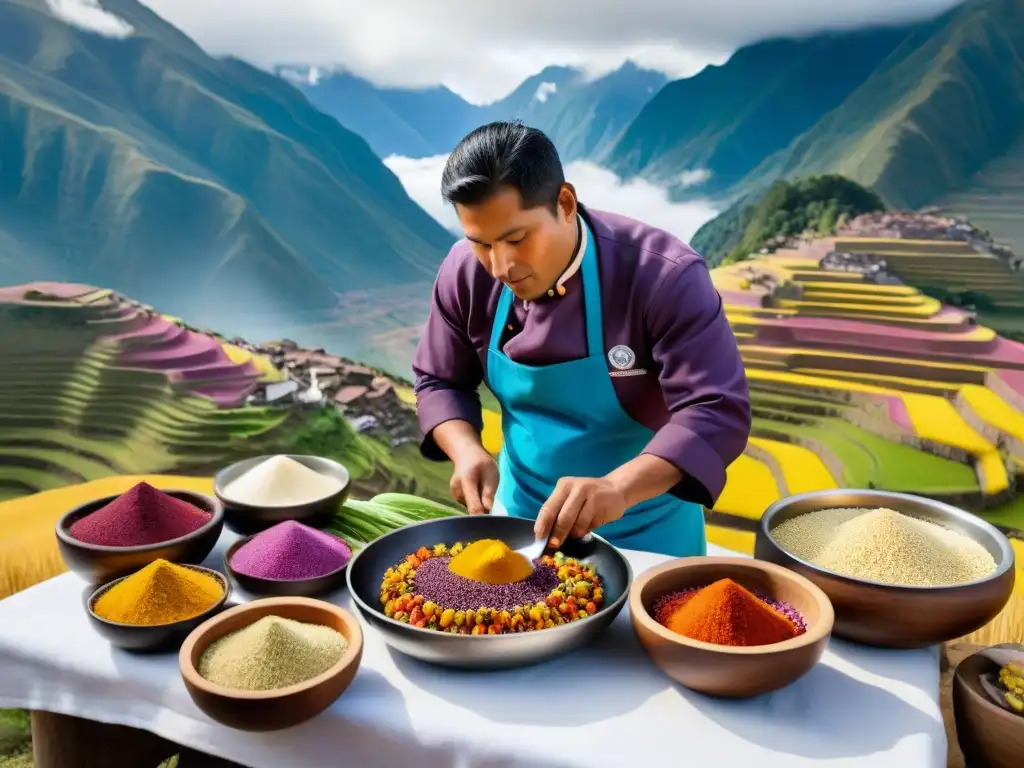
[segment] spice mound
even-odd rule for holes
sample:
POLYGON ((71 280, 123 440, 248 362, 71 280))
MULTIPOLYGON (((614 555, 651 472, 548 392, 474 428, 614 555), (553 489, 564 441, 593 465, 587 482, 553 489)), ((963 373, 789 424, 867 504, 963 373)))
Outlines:
POLYGON ((117 547, 127 547, 157 544, 179 538, 193 532, 209 522, 211 514, 159 490, 144 482, 141 482, 99 509, 74 522, 68 530, 71 537, 88 544, 117 547))
POLYGON ((102 594, 94 603, 93 610, 99 617, 115 623, 144 626, 164 625, 186 620, 202 614, 220 601, 224 594, 221 584, 210 575, 159 559, 137 572, 125 578, 102 594))
POLYGON ((1001 689, 1003 701, 1008 705, 1009 709, 1019 715, 1024 715, 1024 666, 1013 663, 1008 663, 999 670, 998 683, 1001 689))
POLYGON ((258 534, 236 551, 230 561, 231 568, 241 574, 258 578, 276 580, 297 580, 315 578, 331 573, 347 565, 352 556, 351 549, 343 540, 295 521, 284 521, 258 534))
POLYGON ((806 626, 800 614, 789 605, 751 592, 727 577, 706 587, 686 590, 665 595, 657 601, 654 607, 654 619, 673 632, 702 642, 731 646, 758 646, 782 642, 805 632, 806 626))
POLYGON ((448 566, 452 573, 467 579, 487 584, 508 584, 522 581, 528 578, 534 570, 531 564, 520 554, 510 549, 505 543, 498 540, 484 539, 471 543, 461 552, 450 559, 448 566))
POLYGON ((491 635, 540 630, 586 618, 600 609, 604 600, 604 586, 594 566, 582 563, 559 552, 539 558, 529 576, 516 582, 490 583, 465 577, 453 571, 451 563, 470 547, 459 542, 453 545, 439 544, 430 549, 422 547, 385 572, 382 582, 380 600, 388 617, 417 627, 456 634, 491 635))
POLYGON ((265 691, 283 688, 305 682, 327 671, 341 660, 347 648, 346 638, 332 627, 296 621, 272 615, 262 618, 248 626, 230 633, 212 642, 199 659, 198 673, 209 682, 231 688, 250 691, 265 691))
POLYGON ((228 484, 221 493, 224 497, 240 503, 258 507, 262 506, 273 507, 303 504, 323 499, 342 490, 341 480, 320 473, 289 457, 278 455, 264 460, 228 484))
POLYGON ((931 587, 963 584, 989 576, 997 567, 993 558, 982 545, 968 537, 937 524, 906 515, 890 509, 853 509, 822 510, 801 515, 781 523, 770 533, 778 544, 799 558, 836 573, 887 584, 931 587))

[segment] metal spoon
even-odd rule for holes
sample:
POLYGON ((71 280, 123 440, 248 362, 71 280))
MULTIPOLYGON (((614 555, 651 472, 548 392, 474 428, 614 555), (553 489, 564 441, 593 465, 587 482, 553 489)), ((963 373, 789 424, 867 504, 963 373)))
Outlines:
POLYGON ((529 564, 534 568, 534 560, 540 558, 548 547, 549 542, 549 538, 544 538, 535 540, 528 545, 517 550, 516 553, 524 557, 529 564))

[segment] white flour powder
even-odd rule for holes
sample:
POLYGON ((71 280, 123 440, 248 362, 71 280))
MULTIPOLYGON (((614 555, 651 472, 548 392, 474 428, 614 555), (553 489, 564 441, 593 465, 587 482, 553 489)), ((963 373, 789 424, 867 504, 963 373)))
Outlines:
POLYGON ((227 485, 222 493, 228 499, 254 506, 284 506, 312 502, 326 497, 341 490, 342 484, 339 480, 319 473, 288 457, 279 455, 263 461, 227 485))

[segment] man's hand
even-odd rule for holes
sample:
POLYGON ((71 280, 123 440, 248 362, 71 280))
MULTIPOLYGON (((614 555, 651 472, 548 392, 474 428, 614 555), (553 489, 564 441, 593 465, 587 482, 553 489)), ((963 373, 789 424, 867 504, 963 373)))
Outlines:
POLYGON ((552 494, 540 510, 535 526, 535 533, 539 539, 548 536, 551 546, 559 546, 570 534, 577 539, 602 525, 622 517, 628 506, 627 500, 622 492, 608 478, 562 478, 557 484, 552 494))
POLYGON ((457 502, 464 505, 470 515, 487 514, 492 508, 499 477, 497 463, 488 452, 481 447, 478 451, 468 451, 454 461, 454 470, 450 482, 451 495, 457 502))

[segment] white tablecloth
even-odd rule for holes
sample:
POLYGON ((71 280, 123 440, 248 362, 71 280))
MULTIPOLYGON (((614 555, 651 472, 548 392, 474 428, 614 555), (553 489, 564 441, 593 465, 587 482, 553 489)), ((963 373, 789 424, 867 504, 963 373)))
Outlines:
MULTIPOLYGON (((796 684, 774 694, 747 701, 720 701, 688 691, 670 681, 643 655, 630 626, 627 606, 604 636, 585 650, 536 667, 497 673, 466 673, 431 667, 389 650, 372 629, 367 629, 363 663, 351 687, 326 713, 293 729, 267 734, 246 734, 214 724, 193 705, 179 677, 176 654, 144 657, 113 648, 92 631, 81 606, 86 582, 66 573, 0 602, 0 707, 39 709, 144 729, 184 745, 256 768, 324 768, 328 766, 508 766, 774 766, 870 766, 874 768, 940 768, 945 765, 946 742, 938 701, 938 666, 936 649, 906 652, 880 651, 833 640, 821 663, 796 684)), ((667 559, 662 556, 626 551, 636 574, 667 559)), ((207 564, 219 567, 223 547, 234 538, 227 532, 207 564)), ((343 591, 332 599, 351 610, 349 596, 343 591)), ((711 546, 711 554, 732 554, 711 546)))

